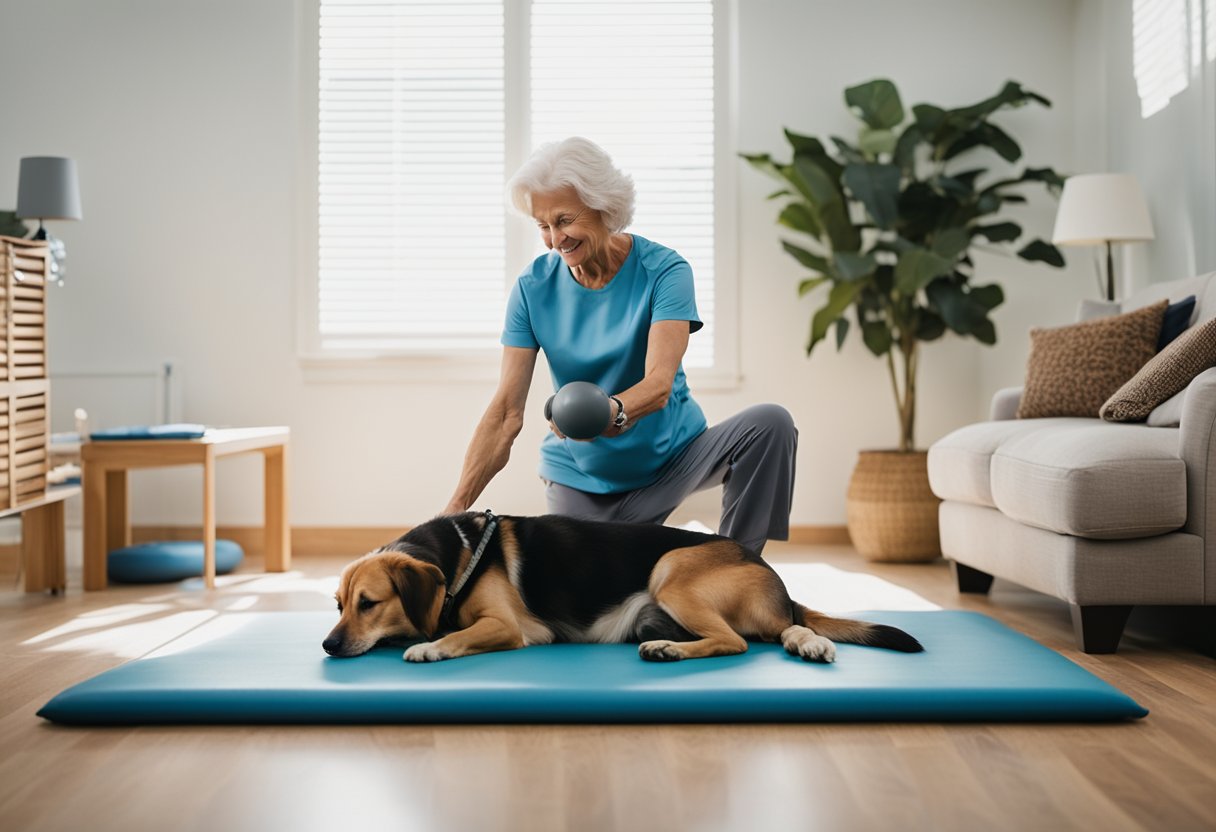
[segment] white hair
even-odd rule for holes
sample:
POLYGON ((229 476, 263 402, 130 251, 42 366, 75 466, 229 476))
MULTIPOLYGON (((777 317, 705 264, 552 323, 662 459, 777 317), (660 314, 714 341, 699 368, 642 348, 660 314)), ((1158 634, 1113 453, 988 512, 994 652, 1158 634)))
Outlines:
POLYGON ((573 187, 582 203, 599 212, 610 233, 618 233, 628 227, 634 216, 635 190, 632 178, 616 168, 608 154, 596 144, 583 137, 571 137, 564 140, 543 145, 526 161, 508 182, 508 194, 515 209, 526 216, 531 216, 531 199, 533 194, 553 192, 567 186, 573 187))

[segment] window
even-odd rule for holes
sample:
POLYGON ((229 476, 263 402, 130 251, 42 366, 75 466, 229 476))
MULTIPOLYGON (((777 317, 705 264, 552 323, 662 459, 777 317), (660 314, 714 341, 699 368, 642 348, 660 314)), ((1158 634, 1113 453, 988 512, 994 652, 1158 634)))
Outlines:
POLYGON ((1146 119, 1165 108, 1173 98, 1188 88, 1192 73, 1198 73, 1205 56, 1208 61, 1216 60, 1216 11, 1211 0, 1133 0, 1133 63, 1137 89, 1141 103, 1142 118, 1146 119))
POLYGON ((533 224, 509 217, 504 182, 537 145, 571 135, 584 135, 602 145, 634 180, 640 195, 632 231, 674 248, 690 261, 697 279, 698 307, 707 326, 691 340, 685 367, 720 368, 729 361, 715 333, 729 241, 723 242, 723 161, 729 155, 719 138, 725 102, 714 81, 723 76, 714 0, 591 2, 584 0, 320 0, 319 31, 316 278, 306 350, 323 356, 429 354, 496 348, 509 286, 540 246, 533 224))

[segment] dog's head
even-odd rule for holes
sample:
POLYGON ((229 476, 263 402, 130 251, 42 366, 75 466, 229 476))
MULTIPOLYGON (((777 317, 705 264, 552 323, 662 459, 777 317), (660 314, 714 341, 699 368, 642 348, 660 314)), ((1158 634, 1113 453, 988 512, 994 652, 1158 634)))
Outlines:
POLYGON ((437 629, 443 602, 445 581, 442 571, 438 567, 400 551, 382 549, 368 554, 348 565, 342 573, 335 598, 342 618, 323 642, 323 649, 334 657, 350 657, 365 653, 382 640, 391 639, 411 640, 432 638, 437 629))

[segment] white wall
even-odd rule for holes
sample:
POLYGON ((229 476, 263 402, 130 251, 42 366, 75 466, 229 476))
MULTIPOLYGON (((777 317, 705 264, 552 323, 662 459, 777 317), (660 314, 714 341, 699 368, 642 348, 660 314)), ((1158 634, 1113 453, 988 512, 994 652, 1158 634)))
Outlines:
MULTIPOLYGON (((294 351, 298 124, 294 0, 49 0, 0 2, 0 208, 15 203, 17 159, 25 155, 69 155, 79 162, 85 221, 53 226, 68 245, 71 285, 53 295, 52 368, 110 370, 174 360, 182 376, 183 419, 214 424, 288 424, 292 429, 291 510, 294 525, 396 525, 421 521, 443 506, 455 482, 468 438, 491 392, 490 384, 463 382, 306 383, 294 351)), ((781 126, 816 134, 849 133, 854 126, 841 101, 843 87, 881 75, 897 80, 907 105, 924 100, 952 107, 987 97, 1011 77, 1054 100, 1054 109, 1029 108, 1002 118, 1033 164, 1075 170, 1074 13, 1072 2, 819 2, 748 0, 739 4, 739 150, 786 153, 781 126)), ((884 367, 854 341, 839 356, 826 348, 807 361, 803 351, 812 305, 795 297, 801 269, 780 250, 768 182, 742 166, 739 174, 741 387, 698 395, 712 420, 755 402, 780 401, 792 411, 802 432, 793 522, 835 525, 844 521, 844 489, 858 449, 893 446, 898 432, 884 367)), ((1028 325, 1070 320, 1077 298, 1093 291, 1089 272, 1074 266, 1063 272, 1004 258, 980 258, 981 282, 1000 281, 1009 299, 996 317, 1001 341, 994 350, 952 338, 929 346, 924 357, 918 437, 922 445, 984 413, 991 390, 1021 381, 1028 325)), ((480 502, 504 513, 541 513, 545 502, 535 474, 545 376, 533 388, 533 414, 508 466, 480 502)), ((201 490, 193 472, 143 472, 133 477, 133 514, 136 523, 197 523, 201 490)), ((217 508, 220 524, 257 524, 261 519, 257 460, 236 459, 221 468, 217 508)), ((1055 204, 1037 195, 1019 217, 1034 236, 1049 236, 1055 204)), ((713 515, 715 497, 702 494, 684 514, 713 515)))

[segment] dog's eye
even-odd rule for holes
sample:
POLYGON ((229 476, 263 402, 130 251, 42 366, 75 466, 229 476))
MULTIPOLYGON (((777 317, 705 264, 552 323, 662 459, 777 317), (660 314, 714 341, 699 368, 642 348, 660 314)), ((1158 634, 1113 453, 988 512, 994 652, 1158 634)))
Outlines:
POLYGON ((369 610, 375 606, 378 602, 366 598, 362 598, 359 603, 359 610, 362 612, 369 610))

